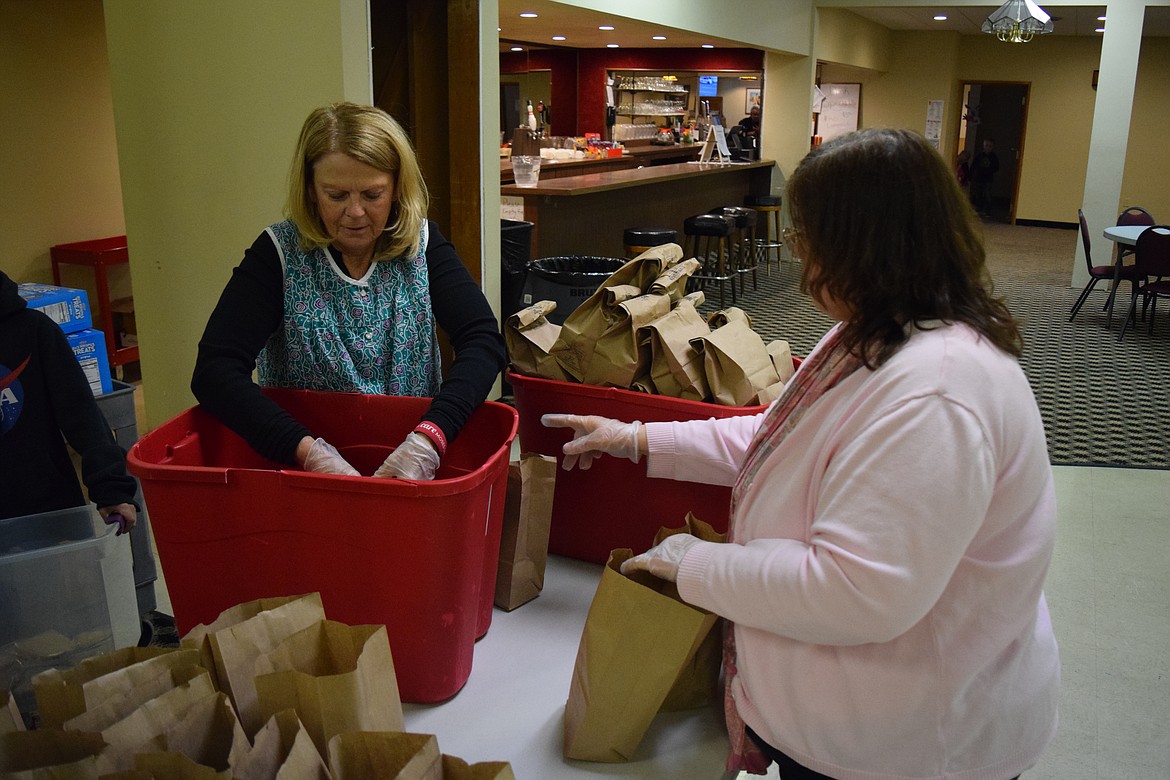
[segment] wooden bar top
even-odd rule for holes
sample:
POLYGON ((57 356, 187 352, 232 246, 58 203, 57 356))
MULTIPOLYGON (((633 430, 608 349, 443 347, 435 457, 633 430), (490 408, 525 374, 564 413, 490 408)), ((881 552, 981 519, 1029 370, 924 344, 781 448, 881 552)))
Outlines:
POLYGON ((536 196, 569 197, 623 189, 649 184, 772 167, 774 160, 764 160, 726 163, 679 163, 623 170, 606 171, 539 181, 538 186, 530 188, 506 184, 501 186, 501 194, 508 196, 536 196))

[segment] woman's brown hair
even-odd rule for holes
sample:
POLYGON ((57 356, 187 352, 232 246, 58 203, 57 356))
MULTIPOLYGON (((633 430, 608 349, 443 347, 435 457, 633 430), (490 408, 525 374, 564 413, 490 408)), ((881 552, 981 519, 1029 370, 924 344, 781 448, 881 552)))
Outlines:
POLYGON ((949 165, 921 135, 903 130, 878 128, 859 131, 833 139, 806 155, 787 183, 787 204, 803 261, 801 289, 816 299, 839 301, 851 312, 842 329, 843 343, 873 369, 881 365, 907 340, 906 323, 924 324, 931 320, 967 324, 1003 350, 1018 357, 1023 347, 1018 323, 1001 299, 994 297, 977 220, 949 165))

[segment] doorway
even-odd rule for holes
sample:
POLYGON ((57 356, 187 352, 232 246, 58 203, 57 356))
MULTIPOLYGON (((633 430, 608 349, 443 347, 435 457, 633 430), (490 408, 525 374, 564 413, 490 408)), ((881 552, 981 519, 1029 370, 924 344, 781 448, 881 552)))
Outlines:
POLYGON ((985 220, 1014 224, 1019 186, 1019 175, 1022 165, 1030 83, 1010 82, 963 82, 963 105, 957 150, 966 150, 973 158, 984 149, 986 140, 992 142, 998 168, 985 188, 987 198, 982 199, 973 165, 971 188, 973 202, 985 220))

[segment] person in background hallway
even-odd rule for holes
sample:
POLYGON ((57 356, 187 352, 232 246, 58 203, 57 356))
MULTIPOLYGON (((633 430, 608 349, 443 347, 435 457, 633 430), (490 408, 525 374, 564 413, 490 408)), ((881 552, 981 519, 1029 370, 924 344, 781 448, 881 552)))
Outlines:
POLYGON ((991 209, 990 187, 999 168, 999 161, 995 149, 995 139, 988 138, 983 140, 981 148, 974 156, 971 163, 970 182, 970 197, 973 206, 980 216, 989 216, 991 209))
POLYGON ((429 408, 403 442, 388 442, 394 449, 373 476, 432 480, 444 451, 490 390, 505 361, 504 342, 489 303, 447 240, 427 218, 428 193, 405 129, 386 113, 372 106, 340 103, 311 111, 303 126, 291 167, 285 220, 263 230, 235 269, 210 318, 200 343, 191 388, 202 405, 268 459, 322 473, 359 476, 336 449, 268 398, 251 379, 255 368, 262 386, 434 398, 429 408), (442 380, 436 326, 449 336, 456 357, 442 380))
POLYGON ((850 780, 1006 780, 1033 766, 1056 732, 1061 663, 1042 588, 1055 548, 1056 514, 1053 479, 1039 408, 1018 361, 1022 346, 1018 322, 991 290, 979 228, 949 165, 921 135, 902 130, 875 128, 837 137, 807 154, 788 180, 786 198, 793 226, 785 241, 802 260, 802 288, 836 323, 805 359, 781 396, 760 415, 683 422, 627 423, 594 416, 545 415, 545 425, 572 428, 574 438, 563 446, 565 467, 586 466, 602 454, 643 460, 651 477, 725 485, 732 489, 727 544, 678 533, 622 565, 676 582, 681 599, 729 620, 724 652, 725 711, 732 751, 728 768, 761 774, 775 760, 781 777, 850 780))
POLYGON ((103 519, 119 514, 123 519, 117 534, 133 529, 139 508, 134 501, 138 485, 126 470, 125 451, 119 446, 94 397, 88 380, 61 328, 42 312, 28 307, 15 282, 0 271, 0 498, 0 520, 87 505, 67 444, 81 457, 81 477, 90 501, 96 504, 103 519))

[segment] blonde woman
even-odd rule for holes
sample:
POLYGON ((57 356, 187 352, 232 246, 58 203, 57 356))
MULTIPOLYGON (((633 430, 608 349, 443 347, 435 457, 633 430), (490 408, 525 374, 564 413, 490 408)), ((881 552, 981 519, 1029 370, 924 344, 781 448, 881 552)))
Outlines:
POLYGON ((429 409, 404 441, 399 444, 373 476, 431 480, 448 442, 455 438, 473 410, 484 400, 505 360, 504 342, 489 304, 452 247, 427 218, 428 194, 411 144, 403 128, 385 112, 370 106, 340 103, 314 110, 304 122, 290 171, 286 219, 265 229, 245 253, 224 290, 201 339, 191 388, 202 405, 268 459, 322 473, 358 475, 334 448, 264 395, 251 376, 255 368, 261 386, 434 398, 429 409), (445 381, 441 379, 436 326, 448 334, 456 356, 445 381))

